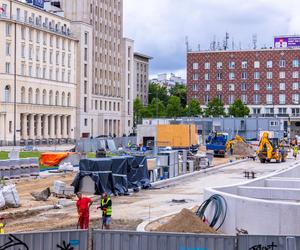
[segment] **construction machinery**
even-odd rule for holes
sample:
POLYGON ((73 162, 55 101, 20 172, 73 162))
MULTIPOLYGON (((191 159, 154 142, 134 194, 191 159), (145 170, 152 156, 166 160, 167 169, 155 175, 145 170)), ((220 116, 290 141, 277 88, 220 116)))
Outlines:
POLYGON ((277 138, 269 138, 269 134, 268 132, 264 132, 260 140, 259 144, 259 148, 257 151, 257 155, 261 163, 270 162, 272 161, 270 160, 275 160, 277 163, 286 161, 287 154, 285 150, 282 145, 279 145, 279 139, 277 138))
POLYGON ((228 153, 229 149, 230 151, 231 145, 235 145, 237 142, 246 143, 245 139, 238 135, 236 135, 234 139, 227 141, 226 146, 226 150, 228 153))
POLYGON ((214 156, 219 156, 224 157, 226 152, 226 145, 228 138, 228 133, 227 133, 216 132, 209 135, 206 141, 206 150, 210 150, 214 151, 214 156))

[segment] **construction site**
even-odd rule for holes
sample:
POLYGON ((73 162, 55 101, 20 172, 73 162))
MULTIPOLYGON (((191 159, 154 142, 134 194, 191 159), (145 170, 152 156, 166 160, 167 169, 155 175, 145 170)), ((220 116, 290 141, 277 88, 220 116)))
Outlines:
MULTIPOLYGON (((20 152, 12 151, 9 159, 0 161, 1 169, 2 185, 0 198, 2 227, 6 235, 19 235, 25 242, 29 232, 44 232, 50 234, 59 231, 81 232, 80 228, 76 203, 78 199, 75 194, 79 191, 93 200, 89 213, 89 229, 106 237, 109 231, 112 243, 115 241, 113 233, 139 233, 150 238, 157 233, 170 237, 174 234, 181 234, 177 237, 206 237, 211 234, 215 245, 218 238, 235 237, 239 235, 271 235, 296 235, 300 234, 298 226, 285 231, 279 221, 277 230, 270 230, 270 223, 263 219, 270 217, 263 214, 261 220, 268 226, 262 227, 259 220, 249 219, 256 215, 262 201, 265 207, 265 213, 270 213, 267 209, 272 202, 278 206, 285 206, 286 211, 295 206, 295 213, 285 214, 285 220, 292 220, 299 206, 297 196, 299 181, 297 176, 300 172, 297 157, 293 157, 293 146, 298 145, 294 140, 291 145, 280 138, 274 138, 271 132, 265 131, 258 135, 258 140, 250 142, 237 134, 233 139, 229 138, 227 133, 213 132, 206 139, 206 143, 202 145, 198 144, 196 127, 192 125, 157 125, 154 132, 145 131, 143 127, 136 138, 127 138, 122 142, 118 141, 118 149, 113 139, 101 139, 87 140, 77 145, 75 152, 64 151, 42 152, 39 158, 18 159, 20 152), (103 230, 100 207, 102 193, 108 193, 112 200, 112 220, 109 230, 103 230), (245 201, 240 204, 240 210, 235 203, 245 197, 245 201), (242 205, 247 201, 251 205, 245 210, 242 205), (291 169, 292 174, 283 174, 291 169), (95 152, 84 150, 94 148, 95 152)), ((119 249, 90 239, 95 236, 87 236, 86 244, 90 248, 83 248, 69 239, 72 249, 119 249)), ((209 249, 232 249, 224 239, 224 247, 209 249)), ((281 216, 279 209, 272 212, 270 216, 281 216)), ((5 245, 5 238, 0 237, 0 241, 5 245)), ((191 247, 188 242, 178 243, 191 247)), ((192 245, 198 246, 196 238, 192 245)), ((142 249, 138 246, 127 249, 142 249)), ((158 247, 150 249, 172 249, 158 247)))

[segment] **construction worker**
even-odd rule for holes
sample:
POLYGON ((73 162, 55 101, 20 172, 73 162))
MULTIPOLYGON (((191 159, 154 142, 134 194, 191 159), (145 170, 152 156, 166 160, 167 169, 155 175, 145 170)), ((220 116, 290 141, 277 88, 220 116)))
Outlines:
POLYGON ((77 193, 78 200, 76 204, 77 208, 78 216, 79 216, 78 223, 80 227, 80 229, 88 229, 89 225, 89 209, 92 204, 93 203, 91 199, 87 197, 83 197, 82 193, 77 193))
POLYGON ((106 192, 102 194, 101 201, 101 206, 97 208, 98 209, 100 208, 102 211, 102 230, 104 225, 105 230, 106 229, 110 229, 110 225, 112 212, 112 203, 111 199, 107 193, 106 192))
POLYGON ((297 144, 295 147, 294 145, 293 152, 293 156, 295 159, 296 161, 299 149, 297 144))
POLYGON ((234 149, 234 144, 232 142, 230 145, 230 154, 232 157, 234 149))

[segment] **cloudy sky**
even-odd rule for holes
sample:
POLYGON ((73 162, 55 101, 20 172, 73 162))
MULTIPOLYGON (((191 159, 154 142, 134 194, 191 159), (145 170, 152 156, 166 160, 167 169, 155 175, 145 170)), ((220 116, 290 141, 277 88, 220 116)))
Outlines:
POLYGON ((135 51, 137 51, 155 57, 151 64, 151 75, 164 72, 166 73, 175 72, 185 77, 185 54, 186 49, 185 44, 185 37, 187 36, 189 40, 190 48, 194 50, 198 49, 199 43, 201 50, 210 49, 210 44, 214 37, 222 44, 226 31, 231 35, 229 45, 232 46, 232 39, 236 49, 240 47, 246 49, 251 47, 253 34, 257 34, 258 47, 265 46, 273 46, 273 35, 292 34, 300 34, 300 17, 299 13, 300 5, 300 0, 190 0, 124 0, 124 35, 135 40, 135 51))

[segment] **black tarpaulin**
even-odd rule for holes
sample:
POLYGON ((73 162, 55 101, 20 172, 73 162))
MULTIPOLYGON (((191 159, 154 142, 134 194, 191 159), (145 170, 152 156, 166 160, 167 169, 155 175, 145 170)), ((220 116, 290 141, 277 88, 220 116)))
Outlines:
POLYGON ((128 159, 128 163, 130 166, 128 174, 127 172, 128 183, 128 187, 131 188, 135 188, 140 187, 144 189, 148 188, 152 185, 150 185, 150 181, 147 164, 147 160, 146 157, 142 156, 135 156, 133 159, 131 158, 128 159))
POLYGON ((113 181, 114 193, 118 195, 123 195, 128 193, 128 186, 127 173, 128 165, 127 158, 125 157, 114 157, 110 160, 112 160, 112 171, 113 181))

